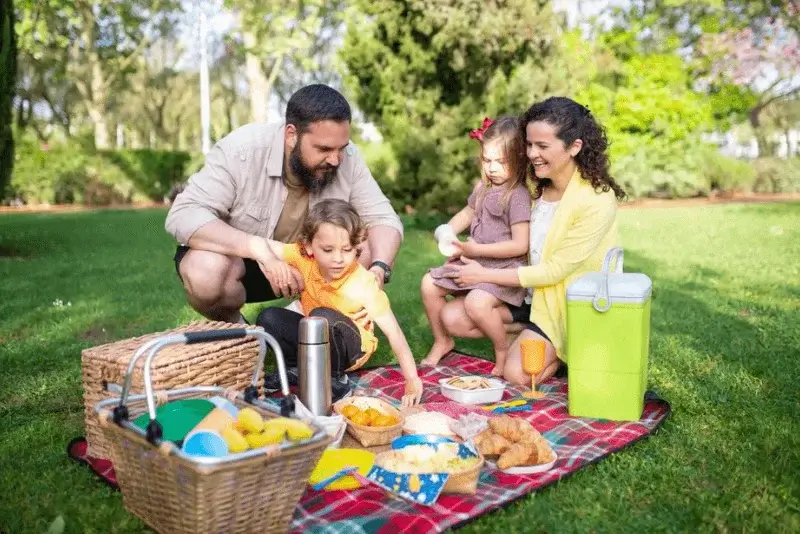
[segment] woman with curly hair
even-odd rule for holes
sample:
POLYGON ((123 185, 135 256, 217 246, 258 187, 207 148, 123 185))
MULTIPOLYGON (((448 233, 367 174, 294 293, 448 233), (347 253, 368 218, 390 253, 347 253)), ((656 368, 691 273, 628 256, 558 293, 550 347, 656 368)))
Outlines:
MULTIPOLYGON (((533 105, 520 118, 534 192, 530 230, 529 265, 512 269, 490 269, 462 256, 463 265, 454 267, 449 276, 461 287, 481 282, 528 289, 528 295, 523 305, 503 310, 504 323, 521 325, 522 332, 510 347, 503 371, 506 380, 519 385, 530 384, 530 376, 522 369, 520 343, 525 340, 540 339, 546 342, 546 365, 536 378, 537 384, 549 378, 568 360, 564 347, 566 319, 566 289, 576 279, 586 273, 600 270, 607 251, 619 245, 617 222, 617 201, 626 195, 610 175, 605 131, 587 108, 566 97, 553 97, 533 105)), ((482 337, 481 333, 464 309, 464 302, 461 298, 449 301, 442 313, 442 319, 449 334, 458 337, 482 337)))

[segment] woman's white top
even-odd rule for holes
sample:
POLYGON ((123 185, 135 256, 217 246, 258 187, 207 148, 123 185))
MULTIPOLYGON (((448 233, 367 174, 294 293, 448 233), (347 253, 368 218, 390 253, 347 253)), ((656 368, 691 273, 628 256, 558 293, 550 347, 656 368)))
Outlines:
MULTIPOLYGON (((539 264, 549 228, 559 203, 558 201, 546 201, 540 198, 534 202, 530 224, 530 237, 529 260, 529 265, 535 265, 539 264)), ((528 288, 528 294, 524 302, 530 304, 532 300, 533 288, 528 288)))

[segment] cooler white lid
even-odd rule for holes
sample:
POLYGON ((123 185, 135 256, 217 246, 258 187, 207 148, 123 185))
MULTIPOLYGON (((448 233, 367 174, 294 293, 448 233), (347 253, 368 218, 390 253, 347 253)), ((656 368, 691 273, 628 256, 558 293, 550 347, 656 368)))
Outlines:
POLYGON ((645 302, 650 296, 652 289, 652 280, 646 275, 642 273, 613 273, 593 272, 582 276, 573 282, 567 289, 567 299, 575 301, 591 301, 600 290, 602 284, 608 280, 608 293, 612 303, 623 303, 640 304, 645 302))

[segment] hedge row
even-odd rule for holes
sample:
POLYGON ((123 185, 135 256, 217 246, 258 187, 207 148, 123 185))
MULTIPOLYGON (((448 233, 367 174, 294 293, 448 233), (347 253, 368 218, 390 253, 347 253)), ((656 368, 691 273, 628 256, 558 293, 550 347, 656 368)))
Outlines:
POLYGON ((16 199, 28 204, 70 204, 109 205, 162 200, 174 186, 187 178, 193 157, 190 153, 143 149, 139 150, 118 150, 98 151, 85 149, 78 145, 60 145, 49 147, 24 140, 18 144, 15 166, 11 181, 5 195, 6 199, 16 199))
MULTIPOLYGON (((149 150, 94 151, 71 145, 44 147, 34 142, 23 140, 18 146, 13 176, 4 201, 17 199, 27 204, 73 204, 104 205, 163 200, 175 186, 183 182, 203 164, 202 155, 180 152, 149 150)), ((649 197, 682 198, 729 192, 781 193, 800 192, 800 158, 785 159, 765 158, 752 161, 737 160, 723 156, 714 147, 702 145, 659 147, 655 143, 629 150, 628 154, 612 160, 612 173, 632 199, 649 197)), ((396 208, 401 211, 416 204, 422 193, 412 191, 398 174, 398 166, 388 146, 382 143, 362 146, 362 151, 373 173, 396 208)), ((462 198, 454 203, 453 193, 444 194, 436 205, 450 210, 461 206, 462 198)), ((475 175, 462 177, 466 191, 477 175, 477 168, 475 175)))

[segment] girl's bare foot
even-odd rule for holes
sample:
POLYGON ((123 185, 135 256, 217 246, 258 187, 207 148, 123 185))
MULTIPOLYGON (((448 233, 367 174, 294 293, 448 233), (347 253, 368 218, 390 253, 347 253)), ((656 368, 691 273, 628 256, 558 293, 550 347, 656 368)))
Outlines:
POLYGON ((427 356, 420 362, 420 366, 436 366, 441 359, 451 351, 452 351, 455 345, 453 338, 446 338, 448 339, 435 340, 427 356))
POLYGON ((508 348, 495 348, 494 354, 495 358, 495 365, 492 370, 490 375, 497 377, 502 377, 503 375, 508 353, 508 348))

